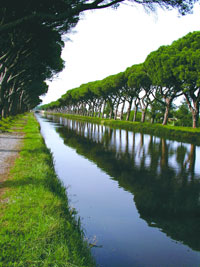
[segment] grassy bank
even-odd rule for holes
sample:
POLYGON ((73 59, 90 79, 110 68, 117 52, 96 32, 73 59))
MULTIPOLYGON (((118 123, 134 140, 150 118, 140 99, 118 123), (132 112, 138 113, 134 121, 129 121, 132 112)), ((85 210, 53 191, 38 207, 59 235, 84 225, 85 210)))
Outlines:
POLYGON ((188 127, 170 126, 168 125, 164 126, 160 124, 143 123, 137 122, 125 121, 105 119, 96 118, 76 115, 71 115, 60 113, 48 113, 55 115, 65 117, 70 119, 74 119, 80 121, 84 121, 91 122, 108 126, 113 128, 120 129, 131 130, 129 131, 139 132, 169 139, 189 143, 194 143, 198 145, 200 145, 200 128, 194 129, 192 127, 188 127))
POLYGON ((15 127, 18 123, 19 122, 20 124, 20 120, 22 117, 22 115, 17 115, 19 116, 13 116, 12 118, 12 116, 5 118, 0 119, 0 132, 10 132, 14 131, 12 129, 12 126, 13 128, 15 124, 15 127))
POLYGON ((0 186, 7 188, 6 192, 3 196, 0 203, 0 266, 59 266, 95 266, 87 244, 84 239, 79 220, 76 217, 75 211, 69 207, 66 191, 57 177, 54 170, 52 158, 50 152, 46 147, 39 131, 39 126, 32 114, 26 116, 27 123, 22 130, 25 134, 23 147, 19 157, 16 161, 15 165, 11 171, 10 178, 2 184, 0 186))

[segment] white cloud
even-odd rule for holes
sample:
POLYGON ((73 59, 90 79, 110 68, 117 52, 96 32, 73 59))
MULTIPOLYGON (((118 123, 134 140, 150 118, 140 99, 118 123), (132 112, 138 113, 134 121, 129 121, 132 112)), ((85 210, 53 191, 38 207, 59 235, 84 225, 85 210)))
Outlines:
POLYGON ((200 30, 199 21, 200 6, 196 4, 193 15, 178 17, 177 11, 166 11, 159 9, 156 14, 154 13, 147 14, 141 6, 133 7, 122 5, 117 10, 109 9, 87 12, 84 14, 84 18, 80 21, 74 30, 76 33, 68 35, 72 41, 67 41, 62 54, 63 59, 66 61, 66 69, 52 82, 48 82, 49 86, 49 92, 42 98, 44 104, 56 100, 68 90, 77 87, 83 83, 105 78, 109 75, 117 73, 124 70, 131 65, 143 62, 148 54, 162 45, 166 45, 192 31, 200 30))

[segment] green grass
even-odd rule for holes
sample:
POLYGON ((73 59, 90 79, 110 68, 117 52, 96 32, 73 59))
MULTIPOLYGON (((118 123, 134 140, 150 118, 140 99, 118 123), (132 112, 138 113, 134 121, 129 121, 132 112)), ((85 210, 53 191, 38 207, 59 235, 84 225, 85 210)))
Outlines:
POLYGON ((23 130, 25 134, 24 144, 20 155, 11 171, 11 177, 0 186, 7 188, 6 192, 3 196, 0 205, 0 266, 38 266, 87 266, 87 267, 95 265, 90 252, 88 245, 84 239, 83 231, 81 230, 80 221, 76 216, 76 212, 69 206, 65 188, 56 176, 51 153, 46 147, 39 131, 39 126, 32 114, 28 114, 26 118, 27 122, 23 130))
POLYGON ((200 144, 200 128, 194 129, 190 127, 170 126, 170 125, 163 126, 162 124, 156 124, 136 122, 105 119, 102 119, 94 117, 88 117, 84 116, 72 115, 60 113, 49 113, 56 115, 65 117, 71 119, 73 119, 81 121, 87 121, 100 124, 106 125, 115 128, 129 130, 137 132, 140 132, 157 136, 173 140, 175 140, 183 142, 194 143, 198 145, 200 144))
POLYGON ((17 126, 17 127, 21 127, 24 125, 21 125, 20 121, 23 115, 19 115, 15 116, 12 116, 5 118, 0 119, 0 132, 13 132, 12 127, 17 126))

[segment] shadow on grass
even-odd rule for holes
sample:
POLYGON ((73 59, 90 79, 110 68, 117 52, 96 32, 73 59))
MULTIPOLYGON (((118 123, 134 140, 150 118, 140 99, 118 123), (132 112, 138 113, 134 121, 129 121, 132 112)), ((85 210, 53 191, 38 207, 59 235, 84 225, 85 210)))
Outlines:
POLYGON ((0 136, 0 139, 26 139, 24 137, 20 137, 19 135, 19 137, 15 136, 11 137, 13 136, 0 136))
POLYGON ((35 139, 39 139, 39 137, 12 137, 8 136, 10 137, 3 136, 5 137, 1 136, 0 135, 0 139, 9 139, 13 140, 11 139, 15 140, 13 139, 20 140, 24 140, 31 139, 29 140, 35 139))
MULTIPOLYGON (((23 153, 24 152, 32 153, 31 154, 33 158, 34 161, 34 157, 37 156, 39 155, 37 154, 40 154, 47 153, 47 152, 46 148, 42 148, 44 147, 40 148, 32 148, 34 149, 28 148, 29 149, 23 148, 19 151, 23 153)), ((46 163, 49 165, 51 165, 48 158, 47 157, 46 163)))
POLYGON ((30 185, 43 185, 43 187, 46 183, 43 181, 36 179, 32 178, 34 177, 27 177, 29 176, 19 179, 6 180, 6 181, 0 184, 0 188, 13 188, 25 186, 30 185))
MULTIPOLYGON (((17 173, 13 173, 14 178, 5 181, 0 184, 0 188, 14 188, 26 186, 32 186, 36 187, 41 186, 51 192, 56 196, 61 199, 63 199, 68 202, 67 198, 66 189, 62 182, 59 179, 55 173, 54 166, 52 160, 52 159, 47 158, 43 158, 42 161, 49 166, 49 170, 44 173, 46 174, 40 176, 38 173, 34 177, 34 173, 33 176, 25 176, 21 178, 17 178, 18 174, 17 173)), ((47 150, 43 148, 43 149, 26 150, 30 153, 31 151, 31 154, 40 152, 44 153, 44 151, 46 152, 47 150)), ((30 171, 24 170, 28 172, 30 171)), ((21 175, 20 172, 19 175, 21 175)))
MULTIPOLYGON (((69 212, 75 216, 77 215, 77 213, 74 209, 71 211, 69 211, 68 200, 66 189, 63 185, 61 181, 56 176, 51 173, 47 173, 45 177, 42 179, 35 178, 34 176, 26 176, 22 178, 12 179, 7 180, 1 183, 0 184, 0 189, 4 188, 9 189, 17 189, 17 188, 21 189, 23 193, 31 191, 36 190, 36 192, 40 192, 40 189, 43 188, 42 191, 47 192, 47 191, 51 192, 54 196, 62 201, 62 203, 60 207, 63 212, 60 213, 60 217, 66 218, 67 215, 68 217, 69 212), (23 189, 23 188, 27 186, 29 188, 23 189)), ((20 196, 20 192, 19 195, 17 196, 20 196)))
POLYGON ((22 150, 10 150, 4 149, 0 149, 0 152, 7 153, 17 152, 17 153, 21 151, 22 150))

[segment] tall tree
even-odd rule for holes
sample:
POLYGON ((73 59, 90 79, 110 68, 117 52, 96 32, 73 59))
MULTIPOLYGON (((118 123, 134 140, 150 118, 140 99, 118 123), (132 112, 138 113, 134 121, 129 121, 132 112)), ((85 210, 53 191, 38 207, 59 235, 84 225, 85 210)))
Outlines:
MULTIPOLYGON (((22 29, 16 29, 11 32, 6 40, 6 45, 2 46, 2 50, 0 52, 0 69, 1 73, 0 84, 0 109, 2 116, 6 116, 10 107, 8 107, 9 98, 13 98, 13 94, 16 97, 20 95, 24 95, 24 90, 28 90, 28 85, 32 84, 38 81, 42 82, 48 78, 52 78, 57 73, 63 69, 64 65, 62 60, 60 57, 63 43, 59 34, 44 26, 33 24, 28 24, 22 29)), ((4 33, 1 38, 5 37, 4 33)))
MULTIPOLYGON (((139 103, 142 114, 141 122, 143 122, 145 121, 145 117, 148 106, 151 102, 150 96, 151 92, 151 85, 152 83, 149 77, 145 71, 142 63, 138 65, 135 65, 131 70, 133 71, 129 73, 128 80, 128 86, 130 89, 132 96, 135 97, 136 101, 139 103)), ((135 108, 135 117, 137 112, 136 107, 135 108)))
MULTIPOLYGON (((125 1, 123 0, 42 0, 29 1, 21 0, 16 1, 10 0, 1 0, 0 15, 1 19, 0 24, 0 30, 1 34, 0 41, 0 102, 3 117, 4 116, 5 106, 9 100, 11 94, 16 96, 16 90, 21 92, 20 95, 28 94, 24 92, 30 83, 34 84, 36 80, 40 81, 43 74, 43 81, 48 78, 52 78, 52 75, 62 70, 62 63, 60 57, 60 52, 57 46, 61 44, 61 36, 69 31, 78 22, 81 12, 88 10, 106 8, 112 6, 116 7, 119 3, 125 1), (36 79, 35 75, 31 75, 30 67, 29 71, 25 70, 27 66, 27 62, 33 60, 35 53, 39 57, 43 58, 43 52, 38 49, 38 45, 33 46, 39 42, 39 48, 42 42, 48 47, 48 37, 46 42, 41 32, 44 28, 52 34, 56 33, 58 38, 54 39, 55 44, 51 43, 52 51, 46 59, 46 63, 38 61, 38 69, 42 69, 41 76, 36 79), (52 57, 55 63, 60 62, 60 66, 57 68, 49 58, 54 53, 53 46, 56 46, 56 57, 52 57), (30 32, 26 32, 28 27, 30 32), (36 30, 33 34, 33 29, 36 30)), ((178 1, 170 0, 144 0, 140 1, 136 0, 130 0, 131 2, 141 4, 154 10, 157 4, 168 8, 172 7, 178 9, 180 13, 185 14, 191 11, 195 0, 182 0, 178 1)), ((35 68, 31 72, 35 74, 35 68)))
MULTIPOLYGON (((174 99, 183 94, 180 81, 174 73, 173 69, 176 65, 177 56, 174 49, 169 46, 161 46, 158 50, 153 52, 148 55, 144 63, 145 68, 152 81, 152 85, 154 86, 154 96, 156 99, 156 93, 164 99, 164 102, 160 102, 165 105, 165 112, 163 121, 163 125, 166 125, 168 120, 169 112, 174 99)), ((157 98, 157 102, 161 100, 157 98)))
POLYGON ((188 34, 182 38, 174 42, 173 42, 172 46, 175 51, 176 55, 176 64, 173 68, 174 75, 179 78, 184 95, 187 102, 190 110, 192 114, 193 128, 195 128, 198 126, 199 116, 199 111, 200 105, 199 107, 200 97, 200 32, 194 32, 188 34))

